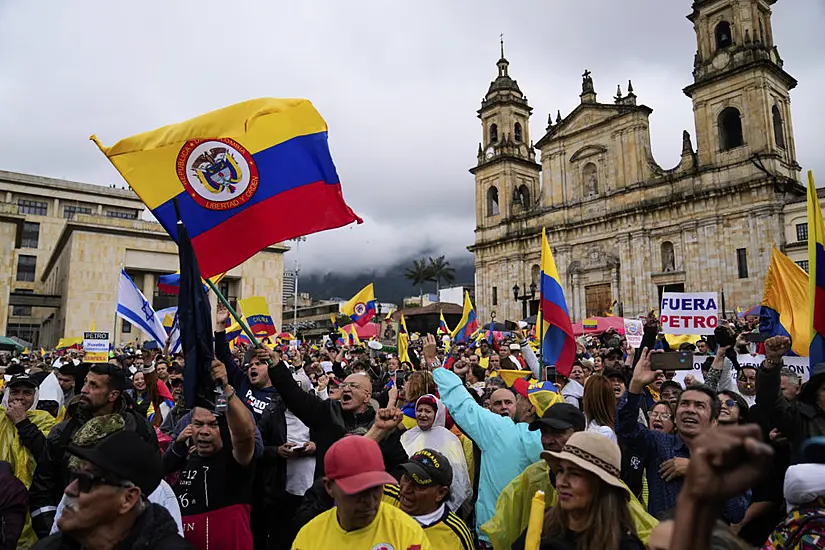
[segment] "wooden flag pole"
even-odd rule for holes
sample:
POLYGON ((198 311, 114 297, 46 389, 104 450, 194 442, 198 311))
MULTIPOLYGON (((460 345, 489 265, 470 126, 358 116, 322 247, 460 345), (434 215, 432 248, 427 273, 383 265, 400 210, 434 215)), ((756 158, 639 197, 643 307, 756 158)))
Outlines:
POLYGON ((543 299, 543 292, 540 292, 540 300, 539 309, 537 315, 539 342, 539 349, 540 381, 546 381, 546 367, 543 360, 543 315, 541 315, 541 310, 543 299))
POLYGON ((258 348, 262 346, 260 343, 247 325, 241 317, 230 304, 210 279, 205 279, 207 284, 221 302, 227 309, 234 320, 237 321, 244 333, 248 336, 254 347, 258 348))

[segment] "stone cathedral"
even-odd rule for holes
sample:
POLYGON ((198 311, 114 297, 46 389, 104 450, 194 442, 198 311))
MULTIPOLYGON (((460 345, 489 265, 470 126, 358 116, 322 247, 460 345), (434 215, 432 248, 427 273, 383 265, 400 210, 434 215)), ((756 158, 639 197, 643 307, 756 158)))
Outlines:
POLYGON ((694 26, 697 43, 692 81, 683 90, 693 103, 696 141, 684 131, 679 165, 668 169, 660 166, 651 155, 649 119, 653 109, 639 102, 631 83, 608 102, 598 101, 593 74, 584 71, 580 104, 567 115, 551 114, 543 134, 533 143, 530 124, 532 108, 510 71, 503 49, 496 76, 477 110, 483 134, 474 173, 477 225, 474 244, 467 248, 474 254, 477 308, 483 323, 495 312, 497 319, 517 319, 537 313, 539 295, 530 296, 531 283, 538 283, 541 229, 546 228, 572 320, 603 314, 615 303, 614 313, 633 317, 658 307, 662 291, 724 291, 727 311, 760 303, 773 243, 785 250, 788 206, 806 198, 796 158, 789 93, 798 82, 784 70, 771 25, 771 8, 777 0, 694 0, 688 19, 694 26), (515 286, 523 301, 514 299, 515 286))

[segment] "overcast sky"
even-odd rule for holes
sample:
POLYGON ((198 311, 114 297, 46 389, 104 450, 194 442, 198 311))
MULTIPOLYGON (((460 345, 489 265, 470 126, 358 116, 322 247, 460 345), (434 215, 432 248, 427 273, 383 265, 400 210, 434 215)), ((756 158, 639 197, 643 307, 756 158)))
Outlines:
MULTIPOLYGON (((144 0, 140 2, 0 0, 0 169, 109 185, 123 181, 87 138, 93 132, 105 143, 255 97, 308 97, 329 123, 330 144, 348 203, 365 219, 364 225, 313 235, 300 248, 300 262, 306 271, 361 270, 366 267, 387 265, 423 250, 459 258, 474 238, 474 182, 467 170, 474 164, 481 131, 475 111, 495 74, 502 32, 511 72, 535 109, 531 130, 535 141, 543 134, 549 112, 566 114, 578 104, 583 69, 591 69, 600 101, 610 102, 618 84, 631 79, 640 102, 654 109, 651 121, 653 151, 659 164, 668 169, 678 164, 683 129, 689 129, 696 144, 691 102, 680 90, 690 82, 696 37, 688 20, 691 0, 569 0, 510 2, 483 0, 326 0, 280 1, 144 0)), ((825 3, 821 0, 780 0, 774 7, 774 36, 788 72, 801 82, 791 95, 799 164, 817 171, 825 183, 825 126, 821 98, 825 85, 825 3)))

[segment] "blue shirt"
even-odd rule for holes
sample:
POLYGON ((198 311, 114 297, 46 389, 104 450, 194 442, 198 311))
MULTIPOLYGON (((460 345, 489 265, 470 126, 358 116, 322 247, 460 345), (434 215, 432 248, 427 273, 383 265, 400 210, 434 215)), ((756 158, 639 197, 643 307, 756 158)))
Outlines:
MULTIPOLYGON (((528 423, 516 423, 508 416, 504 417, 478 405, 457 375, 445 368, 438 368, 433 371, 433 376, 438 388, 441 400, 460 429, 475 442, 482 451, 476 508, 476 524, 479 528, 494 515, 498 496, 507 485, 528 466, 539 460, 542 449, 540 431, 529 431, 528 423)), ((479 530, 481 540, 488 540, 486 535, 479 530)))
MULTIPOLYGON (((690 458, 690 452, 685 443, 678 434, 670 434, 648 429, 637 421, 639 415, 640 403, 645 397, 641 394, 634 394, 627 391, 621 398, 618 406, 616 431, 619 441, 631 449, 641 458, 646 469, 649 495, 647 507, 649 513, 658 519, 666 512, 674 508, 678 494, 682 487, 683 481, 682 477, 678 477, 668 482, 663 479, 659 471, 664 462, 673 458, 690 458)), ((730 523, 740 523, 749 504, 749 494, 745 493, 727 501, 724 508, 723 519, 730 523)))

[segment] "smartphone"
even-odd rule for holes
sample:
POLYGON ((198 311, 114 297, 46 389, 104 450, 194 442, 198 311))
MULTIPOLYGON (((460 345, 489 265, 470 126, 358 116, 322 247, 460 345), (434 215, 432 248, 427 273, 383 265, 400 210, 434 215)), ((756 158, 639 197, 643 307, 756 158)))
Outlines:
POLYGON ((655 370, 674 371, 685 370, 693 370, 693 352, 674 352, 656 353, 651 355, 652 369, 655 370))
POLYGON ((405 381, 405 373, 399 369, 399 370, 396 371, 395 376, 395 381, 394 383, 398 390, 402 389, 404 385, 405 381))
POLYGON ((506 320, 504 322, 505 330, 509 332, 513 332, 517 330, 519 328, 517 323, 512 321, 506 320))
POLYGON ((744 333, 743 337, 746 342, 756 343, 763 342, 768 338, 768 335, 764 333, 755 333, 749 332, 751 333, 744 333))

